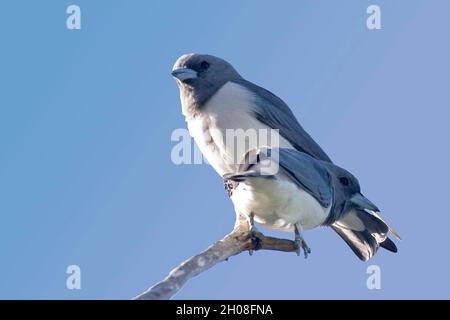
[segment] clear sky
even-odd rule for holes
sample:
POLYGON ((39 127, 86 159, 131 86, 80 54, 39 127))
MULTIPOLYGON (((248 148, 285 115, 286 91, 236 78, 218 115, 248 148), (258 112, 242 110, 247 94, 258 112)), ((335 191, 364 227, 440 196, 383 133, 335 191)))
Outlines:
POLYGON ((450 298, 450 254, 446 237, 450 220, 448 207, 450 90, 449 1, 398 0, 292 1, 111 1, 63 0, 35 1, 2 1, 0 23, 0 298, 128 299, 164 277, 170 269, 232 230, 234 210, 215 171, 208 165, 176 165, 171 162, 172 130, 185 127, 176 85, 170 74, 175 59, 185 52, 211 53, 229 60, 244 77, 276 93, 287 102, 303 125, 335 162, 358 176, 364 194, 380 207, 384 218, 402 235, 398 255, 381 250, 373 260, 363 264, 331 229, 321 228, 304 233, 313 254, 306 260, 293 254, 265 251, 237 256, 190 281, 175 298, 196 299, 256 298, 279 299, 330 298, 450 298), (66 29, 66 7, 72 3, 81 6, 82 30, 66 29), (367 30, 366 9, 371 3, 381 6, 382 30, 367 30), (75 264, 81 267, 81 290, 66 289, 66 267, 75 264), (366 268, 373 263, 381 268, 381 290, 366 289, 366 268))

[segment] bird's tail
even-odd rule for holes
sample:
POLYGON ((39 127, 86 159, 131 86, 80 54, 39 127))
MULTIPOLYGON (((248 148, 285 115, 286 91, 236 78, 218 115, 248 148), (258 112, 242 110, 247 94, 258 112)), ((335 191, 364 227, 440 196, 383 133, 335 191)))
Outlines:
POLYGON ((375 212, 370 213, 361 209, 353 209, 342 217, 331 226, 338 234, 350 247, 360 260, 366 261, 370 259, 377 251, 380 246, 389 251, 393 252, 397 252, 397 248, 393 241, 386 236, 390 231, 396 239, 400 239, 397 233, 390 228, 375 212))

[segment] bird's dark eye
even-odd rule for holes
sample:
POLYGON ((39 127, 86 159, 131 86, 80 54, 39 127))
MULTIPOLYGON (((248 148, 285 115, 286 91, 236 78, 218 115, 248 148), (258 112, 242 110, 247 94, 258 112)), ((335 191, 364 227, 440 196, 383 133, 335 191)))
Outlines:
POLYGON ((348 178, 344 177, 343 177, 339 178, 339 179, 342 185, 347 186, 349 185, 349 181, 348 178))
POLYGON ((200 66, 201 66, 202 69, 205 70, 209 68, 210 64, 206 61, 202 61, 200 66))

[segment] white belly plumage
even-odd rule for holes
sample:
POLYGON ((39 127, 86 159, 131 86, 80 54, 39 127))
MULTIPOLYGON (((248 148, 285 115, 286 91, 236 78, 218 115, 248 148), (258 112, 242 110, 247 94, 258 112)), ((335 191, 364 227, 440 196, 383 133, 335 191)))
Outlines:
POLYGON ((298 223, 305 230, 314 228, 321 225, 327 217, 330 211, 331 206, 327 208, 322 207, 318 201, 308 193, 300 188, 284 176, 279 174, 275 179, 257 178, 249 178, 245 181, 239 183, 237 187, 233 191, 231 198, 237 211, 248 215, 253 212, 255 221, 271 229, 286 231, 293 231, 294 224, 298 223))

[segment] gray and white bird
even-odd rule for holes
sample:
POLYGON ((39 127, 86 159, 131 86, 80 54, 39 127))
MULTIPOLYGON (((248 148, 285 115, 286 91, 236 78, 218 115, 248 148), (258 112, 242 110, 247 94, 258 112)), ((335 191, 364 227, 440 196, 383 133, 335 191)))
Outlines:
POLYGON ((397 236, 383 220, 376 214, 379 210, 372 202, 362 195, 358 180, 349 172, 329 162, 316 159, 307 154, 294 149, 265 147, 249 150, 246 156, 247 161, 241 165, 241 172, 225 174, 224 178, 235 182, 230 196, 237 211, 241 212, 268 228, 283 231, 294 231, 298 247, 303 249, 306 257, 310 250, 302 235, 302 231, 322 226, 331 226, 349 245, 360 259, 365 261, 374 255, 379 246, 393 252, 397 251, 395 244, 386 236, 390 230, 397 236))
POLYGON ((287 231, 295 231, 296 239, 307 255, 310 250, 301 236, 301 231, 323 225, 330 225, 346 242, 361 260, 369 260, 380 246, 396 252, 395 245, 385 235, 390 228, 377 216, 378 209, 359 193, 359 189, 344 201, 339 198, 341 194, 345 194, 345 186, 339 186, 333 177, 342 175, 349 184, 358 182, 352 175, 332 164, 330 158, 301 126, 288 106, 279 98, 267 90, 246 80, 226 61, 211 55, 195 54, 188 54, 180 57, 173 66, 172 75, 176 78, 180 91, 180 96, 183 114, 187 122, 189 131, 202 153, 218 174, 235 182, 236 186, 231 198, 236 209, 269 228, 287 231), (247 159, 253 153, 258 153, 265 148, 280 150, 280 159, 276 163, 282 169, 276 174, 270 174, 264 177, 251 177, 242 175, 242 161, 237 161, 235 145, 225 139, 228 130, 244 132, 251 130, 261 131, 275 129, 276 138, 268 142, 257 139, 248 140, 245 148, 238 159, 247 159), (321 197, 317 196, 323 192, 330 194, 321 197), (321 176, 326 172, 327 180, 321 176), (336 209, 337 204, 344 207, 336 209), (359 207, 349 206, 356 203, 359 207), (312 191, 307 188, 319 188, 312 191))

